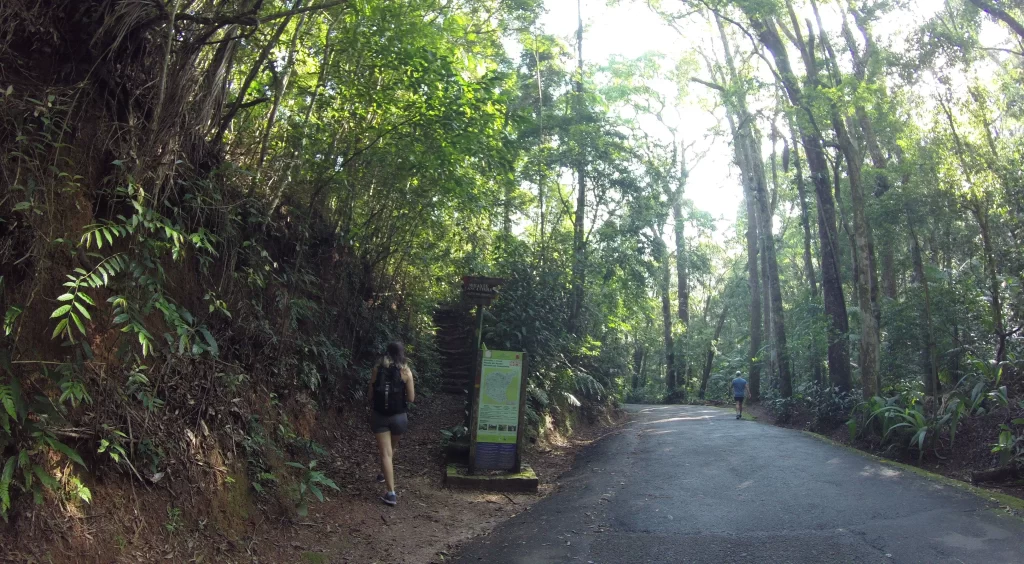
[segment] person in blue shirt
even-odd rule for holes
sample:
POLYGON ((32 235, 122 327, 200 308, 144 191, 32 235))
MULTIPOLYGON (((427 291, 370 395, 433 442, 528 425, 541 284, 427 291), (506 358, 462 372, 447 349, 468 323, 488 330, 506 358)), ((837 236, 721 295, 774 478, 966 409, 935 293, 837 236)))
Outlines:
POLYGON ((736 419, 738 420, 742 418, 742 413, 743 403, 746 396, 749 395, 749 388, 747 380, 742 377, 740 371, 736 371, 736 376, 732 382, 732 387, 734 399, 736 403, 736 419))

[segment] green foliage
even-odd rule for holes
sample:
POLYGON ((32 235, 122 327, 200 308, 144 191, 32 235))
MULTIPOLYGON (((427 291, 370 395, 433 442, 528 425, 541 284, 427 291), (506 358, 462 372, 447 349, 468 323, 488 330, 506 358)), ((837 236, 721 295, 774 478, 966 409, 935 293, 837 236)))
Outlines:
POLYGON ((783 423, 787 423, 791 421, 798 411, 800 403, 797 397, 782 397, 773 391, 762 395, 762 403, 776 422, 783 423))
POLYGON ((251 485, 256 492, 261 494, 265 492, 268 486, 277 483, 278 479, 275 474, 268 472, 260 472, 256 474, 251 482, 251 485))
MULTIPOLYGON (((992 452, 998 455, 1000 466, 1016 465, 1024 461, 1024 432, 1015 432, 1014 428, 1006 424, 1000 424, 1000 432, 996 444, 992 445, 992 452)), ((1013 419, 1011 424, 1019 429, 1024 425, 1024 418, 1013 419)))
POLYGON ((817 432, 827 432, 831 431, 849 419, 851 413, 858 404, 855 393, 841 391, 838 387, 820 385, 812 381, 797 386, 792 396, 783 398, 776 389, 770 388, 762 393, 762 403, 777 423, 789 423, 799 414, 804 413, 810 415, 809 428, 817 432))
POLYGON ((289 466, 300 470, 300 477, 298 483, 298 494, 296 504, 296 511, 301 516, 306 516, 308 513, 308 497, 311 493, 318 501, 323 502, 325 499, 322 487, 327 487, 336 491, 340 491, 340 489, 335 483, 316 468, 317 461, 313 460, 307 465, 295 462, 291 462, 285 463, 289 466))
POLYGON ((133 396, 140 402, 147 411, 152 412, 157 410, 164 406, 164 401, 155 396, 153 386, 147 375, 148 367, 139 363, 129 372, 126 384, 125 391, 128 395, 133 396))
POLYGON ((858 402, 856 397, 853 393, 841 391, 839 388, 830 386, 821 386, 812 383, 799 387, 794 397, 801 397, 809 409, 812 416, 810 425, 813 430, 820 432, 827 432, 834 429, 849 419, 850 414, 858 402))
POLYGON ((649 383, 647 386, 627 389, 623 398, 624 403, 647 404, 656 404, 661 402, 664 398, 664 386, 660 383, 649 383))
POLYGON ((925 452, 935 441, 940 433, 948 427, 951 415, 931 416, 926 415, 924 407, 921 403, 915 403, 911 406, 905 407, 890 405, 881 408, 871 413, 868 423, 875 418, 881 418, 883 432, 881 437, 884 444, 888 442, 899 442, 906 441, 908 447, 915 449, 919 452, 919 459, 923 457, 925 452))
POLYGON ((112 459, 115 464, 131 464, 128 460, 128 452, 124 445, 129 441, 127 434, 115 429, 105 428, 105 437, 100 439, 100 443, 97 451, 100 455, 105 453, 112 459))
POLYGON ((442 447, 448 446, 449 444, 463 442, 467 441, 469 437, 469 433, 467 427, 461 424, 460 424, 448 429, 440 429, 442 447))
MULTIPOLYGON (((966 390, 967 383, 961 381, 961 386, 944 396, 939 405, 931 404, 920 394, 912 392, 900 394, 887 398, 875 397, 858 405, 847 425, 850 432, 851 441, 863 437, 874 437, 880 440, 882 445, 903 445, 918 452, 919 460, 929 450, 936 447, 938 439, 943 436, 949 436, 949 449, 954 447, 958 430, 962 421, 969 417, 981 417, 996 409, 1007 408, 1005 385, 989 390, 983 380, 966 390)), ((1003 435, 1010 429, 1003 424, 998 443, 993 446, 993 452, 1014 456, 1016 445, 1012 435, 1003 435)))
POLYGON ((183 523, 181 513, 181 509, 172 505, 168 505, 166 509, 166 519, 164 523, 164 528, 169 534, 173 535, 183 528, 183 523))
POLYGON ((677 389, 664 395, 664 396, 659 403, 674 404, 687 402, 687 393, 685 388, 677 388, 677 389))
POLYGON ((72 273, 65 276, 69 280, 62 285, 69 290, 56 298, 58 302, 64 302, 50 314, 50 319, 59 319, 51 337, 66 337, 70 342, 75 343, 75 334, 72 329, 77 329, 79 338, 85 338, 87 334, 83 320, 92 321, 92 316, 88 308, 96 308, 96 303, 85 290, 89 288, 97 289, 106 287, 110 280, 127 267, 128 262, 120 255, 114 255, 103 259, 95 268, 88 272, 82 268, 75 268, 72 273))
MULTIPOLYGON (((60 440, 53 430, 52 423, 63 421, 60 404, 54 405, 44 397, 28 399, 23 396, 19 381, 8 373, 9 377, 6 384, 0 384, 0 445, 0 484, 0 516, 6 521, 13 503, 13 492, 18 491, 31 495, 37 504, 43 501, 44 490, 49 490, 59 495, 69 495, 87 503, 91 501, 91 492, 75 477, 70 477, 61 484, 52 472, 53 466, 45 460, 55 455, 67 460, 84 469, 86 464, 75 450, 60 440)), ((59 373, 47 372, 55 385, 60 377, 59 373)), ((70 397, 69 402, 78 401, 70 397)))

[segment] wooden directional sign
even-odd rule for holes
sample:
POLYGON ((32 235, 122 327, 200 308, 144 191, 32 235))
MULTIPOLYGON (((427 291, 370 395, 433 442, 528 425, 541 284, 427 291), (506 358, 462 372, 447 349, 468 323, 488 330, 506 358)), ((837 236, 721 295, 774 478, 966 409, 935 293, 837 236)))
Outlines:
POLYGON ((505 281, 500 278, 465 276, 463 279, 462 297, 464 302, 473 305, 489 306, 498 294, 497 288, 505 281))

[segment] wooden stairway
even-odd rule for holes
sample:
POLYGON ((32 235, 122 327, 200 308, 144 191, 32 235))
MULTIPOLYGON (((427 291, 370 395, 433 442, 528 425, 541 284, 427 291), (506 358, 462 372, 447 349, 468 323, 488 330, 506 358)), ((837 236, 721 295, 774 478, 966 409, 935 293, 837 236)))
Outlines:
POLYGON ((474 357, 473 352, 473 341, 475 330, 474 321, 468 306, 458 305, 439 307, 434 313, 433 320, 436 327, 436 343, 441 356, 441 388, 443 392, 455 394, 467 394, 472 385, 474 357))

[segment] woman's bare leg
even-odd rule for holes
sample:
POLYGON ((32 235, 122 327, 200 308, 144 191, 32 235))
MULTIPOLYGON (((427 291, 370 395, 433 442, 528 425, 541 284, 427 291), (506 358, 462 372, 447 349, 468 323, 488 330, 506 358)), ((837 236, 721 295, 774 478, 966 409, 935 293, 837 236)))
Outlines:
MULTIPOLYGON (((394 468, 394 461, 397 455, 397 448, 401 439, 401 435, 391 434, 391 452, 392 468, 394 468)), ((393 475, 393 486, 397 489, 397 480, 396 473, 392 469, 393 475)))
POLYGON ((395 492, 394 482, 393 455, 392 439, 390 431, 374 434, 377 440, 381 464, 381 470, 385 478, 385 482, 389 492, 395 492))

